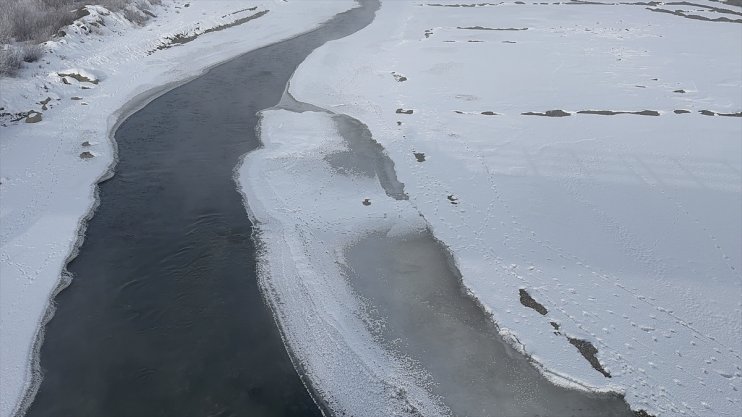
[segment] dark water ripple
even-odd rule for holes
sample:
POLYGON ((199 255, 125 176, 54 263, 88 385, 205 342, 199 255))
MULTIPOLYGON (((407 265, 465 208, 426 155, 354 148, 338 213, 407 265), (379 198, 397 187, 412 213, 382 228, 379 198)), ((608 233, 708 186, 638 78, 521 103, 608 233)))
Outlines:
POLYGON ((252 228, 231 175, 241 155, 259 146, 255 136, 256 112, 277 104, 294 69, 316 47, 359 30, 371 22, 379 2, 367 0, 362 7, 339 15, 316 31, 245 54, 160 97, 127 119, 115 134, 120 154, 114 177, 100 185, 100 205, 87 228, 86 237, 79 254, 67 267, 74 277, 70 285, 56 297, 57 312, 47 325, 40 356, 44 377, 27 416, 113 417, 196 416, 319 416, 319 412, 290 361, 268 307, 263 302, 255 276, 255 248, 251 239, 252 228))

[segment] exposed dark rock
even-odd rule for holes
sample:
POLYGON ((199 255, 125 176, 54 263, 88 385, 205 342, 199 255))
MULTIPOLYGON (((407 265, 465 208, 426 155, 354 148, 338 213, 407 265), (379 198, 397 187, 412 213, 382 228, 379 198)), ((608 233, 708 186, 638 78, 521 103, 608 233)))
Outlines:
POLYGON ((527 112, 521 114, 523 115, 545 116, 547 117, 563 117, 570 116, 571 114, 562 110, 557 109, 555 110, 549 110, 545 112, 527 112))
POLYGON ((404 76, 395 72, 392 72, 393 77, 394 77, 397 82, 402 82, 407 81, 407 77, 404 76))
POLYGON ((77 80, 79 82, 85 82, 93 84, 98 84, 99 80, 95 79, 91 79, 80 74, 76 73, 58 73, 59 76, 62 77, 63 81, 64 82, 68 84, 67 80, 64 78, 67 77, 77 80))
POLYGON ((650 110, 641 110, 643 111, 635 112, 631 112, 631 114, 641 115, 646 116, 660 116, 660 114, 658 111, 650 110))
POLYGON ((32 112, 25 118, 25 123, 37 123, 41 121, 42 121, 42 113, 32 112))
POLYGON ((529 293, 524 289, 519 289, 520 300, 521 304, 532 309, 533 309, 542 315, 547 315, 548 311, 544 306, 531 297, 529 293))
POLYGON ((591 342, 585 340, 574 338, 568 337, 569 342, 574 345, 586 360, 590 363, 593 368, 602 374, 607 378, 611 378, 611 376, 602 366, 598 360, 596 354, 597 356, 598 351, 591 342))

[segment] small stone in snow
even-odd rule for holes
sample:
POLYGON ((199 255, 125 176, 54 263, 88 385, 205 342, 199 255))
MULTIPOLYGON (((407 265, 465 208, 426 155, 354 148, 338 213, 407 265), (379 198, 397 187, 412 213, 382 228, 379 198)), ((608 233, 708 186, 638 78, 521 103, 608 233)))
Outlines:
POLYGON ((35 113, 31 113, 25 118, 25 123, 37 123, 41 121, 42 121, 42 117, 41 113, 33 112, 35 113))

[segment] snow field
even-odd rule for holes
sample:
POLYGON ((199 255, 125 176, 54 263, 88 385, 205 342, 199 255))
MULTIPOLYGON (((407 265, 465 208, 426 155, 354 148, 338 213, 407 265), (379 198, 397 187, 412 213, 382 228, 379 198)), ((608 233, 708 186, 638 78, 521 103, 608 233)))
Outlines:
MULTIPOLYGON (((455 256, 466 285, 488 309, 506 337, 538 361, 553 381, 591 389, 624 392, 631 407, 659 415, 735 416, 739 413, 742 345, 741 221, 742 148, 740 143, 742 62, 734 51, 742 50, 742 26, 735 22, 710 21, 651 11, 643 5, 509 2, 463 7, 456 2, 386 2, 371 27, 318 49, 298 68, 289 90, 299 100, 351 116, 367 124, 375 139, 385 147, 412 203, 455 256), (610 379, 593 369, 567 338, 588 339, 598 350, 597 357, 610 379), (519 303, 519 288, 524 288, 549 311, 545 317, 519 303)), ((738 18, 742 10, 722 3, 699 2, 694 7, 709 15, 738 18)))

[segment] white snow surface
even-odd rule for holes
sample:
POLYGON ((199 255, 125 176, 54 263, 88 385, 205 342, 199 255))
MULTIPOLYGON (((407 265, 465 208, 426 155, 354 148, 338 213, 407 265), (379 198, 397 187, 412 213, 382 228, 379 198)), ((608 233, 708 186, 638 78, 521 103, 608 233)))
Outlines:
POLYGON ((106 176, 115 158, 115 147, 111 137, 120 120, 166 90, 198 75, 212 66, 248 51, 312 29, 336 14, 356 6, 353 0, 278 1, 220 0, 165 0, 162 5, 151 9, 156 15, 141 28, 101 7, 88 5, 89 15, 64 29, 67 36, 45 43, 48 50, 39 62, 26 65, 17 78, 0 78, 0 113, 7 113, 0 120, 0 171, 0 382, 0 417, 8 417, 17 410, 35 372, 33 357, 34 341, 54 290, 59 284, 64 266, 80 239, 82 221, 95 205, 95 182, 106 176), (11 122, 15 114, 33 111, 42 113, 42 121, 35 123, 11 122), (178 35, 185 36, 199 35, 190 42, 163 49, 157 49, 178 35), (208 32, 260 13, 254 20, 208 32), (85 150, 95 156, 86 160, 79 156, 85 150))
MULTIPOLYGON (((373 394, 403 386, 406 401, 429 413, 444 412, 396 359, 368 344, 367 334, 359 324, 358 306, 342 278, 342 250, 361 234, 396 227, 429 227, 451 250, 468 289, 480 300, 508 339, 540 364, 544 373, 558 383, 624 393, 631 407, 662 416, 738 416, 742 407, 742 259, 742 117, 700 114, 701 109, 728 115, 742 111, 742 25, 734 22, 716 22, 651 11, 645 5, 508 2, 468 4, 448 0, 384 2, 374 22, 362 31, 319 48, 297 69, 289 90, 297 100, 351 116, 368 125, 375 140, 385 147, 411 200, 398 202, 386 196, 373 180, 334 173, 322 157, 343 147, 324 113, 265 112, 261 127, 265 148, 249 155, 237 174, 266 250, 261 259, 262 279, 278 311, 285 336, 320 392, 350 396, 330 399, 339 409, 356 410, 344 400, 357 398, 359 410, 376 403, 372 395, 362 395, 364 385, 373 394), (610 379, 593 369, 564 335, 591 341, 610 379), (549 310, 545 317, 519 303, 520 287, 549 310), (630 114, 575 114, 582 111, 650 111, 657 116, 630 114), (558 109, 572 114, 563 118, 521 114, 558 109), (425 153, 425 162, 418 162, 413 152, 425 153)), ((742 18, 740 7, 701 0, 688 7, 698 16, 742 18)))

